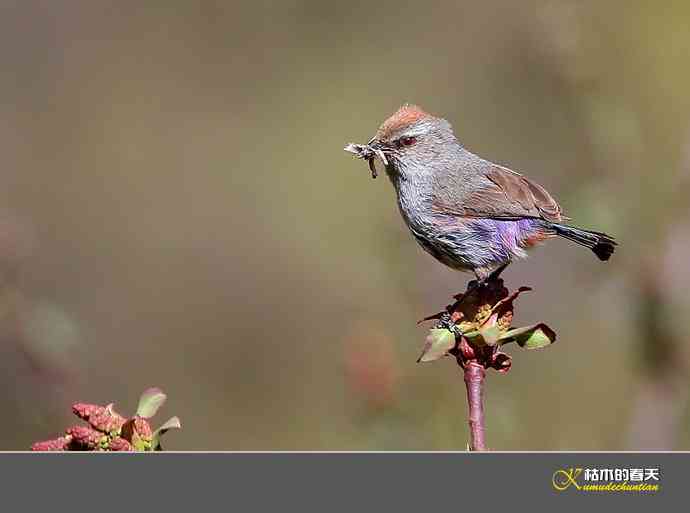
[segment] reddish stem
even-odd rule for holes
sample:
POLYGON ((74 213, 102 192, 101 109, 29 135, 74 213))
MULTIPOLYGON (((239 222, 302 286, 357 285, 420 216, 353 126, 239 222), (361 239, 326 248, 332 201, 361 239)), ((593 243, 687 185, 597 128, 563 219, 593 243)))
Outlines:
POLYGON ((475 361, 467 361, 464 366, 464 380, 466 385, 469 411, 469 423, 471 439, 470 446, 471 451, 486 451, 483 402, 483 388, 485 376, 485 371, 484 367, 475 361))

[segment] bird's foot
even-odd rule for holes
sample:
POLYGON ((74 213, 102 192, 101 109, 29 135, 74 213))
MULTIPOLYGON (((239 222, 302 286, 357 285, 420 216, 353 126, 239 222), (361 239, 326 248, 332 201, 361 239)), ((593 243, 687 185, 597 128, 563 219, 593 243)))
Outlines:
POLYGON ((503 271, 506 269, 509 264, 509 262, 507 262, 496 269, 490 274, 486 280, 487 281, 494 281, 498 279, 503 271))
POLYGON ((468 290, 477 288, 481 288, 486 287, 488 283, 493 282, 498 280, 502 272, 506 269, 510 262, 504 264, 493 270, 490 274, 482 273, 476 273, 477 279, 471 281, 468 285, 468 290))

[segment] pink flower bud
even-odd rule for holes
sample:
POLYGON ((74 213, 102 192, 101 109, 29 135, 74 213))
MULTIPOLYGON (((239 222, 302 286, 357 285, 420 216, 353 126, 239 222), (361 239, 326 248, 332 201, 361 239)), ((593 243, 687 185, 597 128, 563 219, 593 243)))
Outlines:
POLYGON ((151 440, 153 435, 153 431, 150 425, 146 419, 139 417, 134 417, 134 430, 140 438, 147 441, 151 440))
POLYGON ((112 451, 134 451, 134 447, 126 440, 120 437, 117 437, 110 441, 108 448, 112 451))
POLYGON ((126 419, 112 409, 112 404, 105 407, 101 406, 81 403, 76 403, 72 408, 74 413, 81 418, 89 422, 91 426, 105 433, 114 432, 119 432, 126 419))
POLYGON ((86 449, 94 449, 106 438, 103 433, 88 426, 73 426, 67 430, 67 434, 71 436, 74 443, 86 449))
POLYGON ((88 421, 89 417, 96 411, 102 407, 97 405, 84 403, 75 403, 72 407, 73 413, 80 418, 88 421))
POLYGON ((71 442, 71 436, 63 436, 58 438, 34 443, 31 447, 31 451, 65 451, 69 450, 69 446, 71 442))

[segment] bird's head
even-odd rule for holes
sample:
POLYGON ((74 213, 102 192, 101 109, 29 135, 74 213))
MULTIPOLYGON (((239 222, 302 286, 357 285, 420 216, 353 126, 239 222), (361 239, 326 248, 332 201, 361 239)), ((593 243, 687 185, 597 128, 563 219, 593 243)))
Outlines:
POLYGON ((405 104, 381 124, 375 136, 366 144, 350 144, 344 149, 368 161, 373 177, 377 175, 377 164, 381 163, 392 179, 404 178, 412 173, 423 173, 430 168, 431 163, 446 156, 450 147, 458 146, 458 142, 453 133, 451 125, 444 119, 431 115, 418 106, 405 104))

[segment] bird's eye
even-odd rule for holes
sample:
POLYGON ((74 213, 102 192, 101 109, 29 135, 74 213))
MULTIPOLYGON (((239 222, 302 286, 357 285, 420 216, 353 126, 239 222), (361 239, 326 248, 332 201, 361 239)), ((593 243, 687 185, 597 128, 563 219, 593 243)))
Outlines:
POLYGON ((408 147, 413 145, 417 142, 417 138, 415 137, 409 136, 407 137, 402 137, 399 141, 400 145, 408 147))

